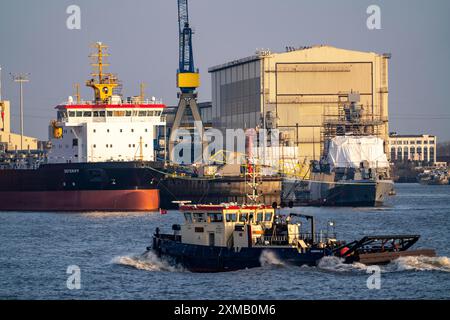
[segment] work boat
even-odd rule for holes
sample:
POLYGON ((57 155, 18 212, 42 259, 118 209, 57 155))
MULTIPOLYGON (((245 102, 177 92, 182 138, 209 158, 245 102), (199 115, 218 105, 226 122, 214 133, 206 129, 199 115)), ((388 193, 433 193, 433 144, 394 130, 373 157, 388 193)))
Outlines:
POLYGON ((358 241, 347 243, 337 240, 334 231, 334 223, 330 222, 326 232, 322 231, 316 232, 314 217, 297 213, 281 216, 272 206, 262 205, 242 205, 232 204, 210 205, 190 205, 182 204, 179 209, 185 220, 183 225, 172 225, 173 234, 162 234, 158 227, 153 236, 153 245, 146 250, 156 253, 160 258, 164 258, 193 272, 220 272, 259 267, 263 264, 264 256, 268 255, 284 263, 297 266, 316 266, 322 257, 333 256, 343 258, 346 263, 360 262, 366 264, 384 264, 403 256, 436 256, 433 249, 406 251, 419 240, 420 236, 416 235, 390 236, 367 236, 358 241), (303 223, 309 227, 307 231, 303 227, 303 223))

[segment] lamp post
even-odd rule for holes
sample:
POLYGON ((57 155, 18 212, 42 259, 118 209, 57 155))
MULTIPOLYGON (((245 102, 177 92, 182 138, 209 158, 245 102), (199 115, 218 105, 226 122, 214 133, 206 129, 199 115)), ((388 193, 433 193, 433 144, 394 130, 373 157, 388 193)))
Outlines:
POLYGON ((29 74, 11 74, 12 78, 14 82, 19 83, 20 89, 20 131, 21 139, 20 146, 20 150, 23 150, 23 83, 29 82, 28 78, 29 74))

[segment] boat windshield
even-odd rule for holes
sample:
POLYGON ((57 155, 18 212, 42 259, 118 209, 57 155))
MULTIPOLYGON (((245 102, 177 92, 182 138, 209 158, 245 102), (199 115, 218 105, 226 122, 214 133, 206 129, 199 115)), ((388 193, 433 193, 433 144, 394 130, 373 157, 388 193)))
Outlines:
POLYGON ((272 216, 273 216, 271 212, 266 212, 265 217, 265 221, 268 222, 272 221, 272 216))
POLYGON ((239 220, 240 222, 244 222, 248 221, 248 214, 246 213, 241 213, 239 216, 239 220))
POLYGON ((223 220, 223 218, 222 213, 209 213, 207 214, 208 218, 208 221, 212 223, 222 222, 223 220))
POLYGON ((228 213, 230 214, 226 214, 226 222, 236 222, 237 220, 237 214, 235 213, 228 213))
POLYGON ((199 223, 204 222, 205 222, 205 220, 204 213, 194 213, 193 216, 193 222, 199 223))
POLYGON ((263 222, 264 220, 264 213, 262 212, 257 212, 256 218, 256 222, 263 222))
POLYGON ((191 223, 192 223, 192 214, 189 212, 185 212, 184 214, 185 220, 186 222, 191 223))

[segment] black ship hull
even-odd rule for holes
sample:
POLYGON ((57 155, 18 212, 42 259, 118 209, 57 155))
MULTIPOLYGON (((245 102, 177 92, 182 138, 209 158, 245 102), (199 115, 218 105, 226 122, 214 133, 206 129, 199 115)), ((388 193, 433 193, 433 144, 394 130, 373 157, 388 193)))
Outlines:
POLYGON ((157 164, 149 162, 107 162, 99 163, 45 164, 36 169, 6 169, 0 170, 0 210, 9 211, 107 211, 111 210, 118 211, 153 211, 159 209, 159 193, 157 185, 161 175, 154 170, 157 164))
POLYGON ((173 264, 178 265, 193 272, 221 272, 234 271, 249 268, 254 268, 261 267, 266 262, 265 253, 272 261, 269 263, 284 263, 295 266, 316 266, 320 259, 333 253, 330 250, 322 249, 317 249, 299 253, 298 248, 282 247, 284 248, 270 247, 259 247, 241 248, 237 250, 224 247, 194 245, 190 244, 184 244, 176 240, 162 237, 154 237, 152 250, 160 257, 170 260, 173 264))
MULTIPOLYGON (((248 203, 249 199, 247 195, 252 192, 248 182, 244 177, 226 177, 214 179, 182 178, 174 178, 169 176, 162 180, 159 185, 161 200, 161 207, 165 209, 176 209, 177 205, 172 201, 189 201, 193 204, 199 204, 206 203, 211 204, 232 203, 248 203)), ((260 195, 258 200, 262 203, 281 203, 281 178, 277 177, 264 177, 258 188, 260 195)))

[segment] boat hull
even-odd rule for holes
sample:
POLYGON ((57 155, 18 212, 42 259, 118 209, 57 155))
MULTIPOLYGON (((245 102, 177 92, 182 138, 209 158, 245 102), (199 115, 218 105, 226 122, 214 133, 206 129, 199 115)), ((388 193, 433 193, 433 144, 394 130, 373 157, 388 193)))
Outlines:
POLYGON ((54 164, 43 165, 36 169, 8 169, 0 170, 0 210, 5 211, 154 211, 159 209, 160 201, 158 186, 160 175, 155 169, 155 164, 148 162, 110 162, 108 163, 88 163, 54 164))
POLYGON ((295 266, 316 266, 322 257, 333 254, 329 250, 323 249, 312 250, 300 253, 297 248, 285 247, 262 247, 240 248, 237 250, 233 248, 184 244, 180 242, 168 239, 154 238, 152 250, 160 257, 168 259, 174 264, 179 265, 188 270, 194 272, 210 272, 208 273, 234 271, 243 269, 260 267, 266 264, 287 264, 295 266))
POLYGON ((352 183, 344 184, 335 186, 329 190, 327 196, 323 199, 321 199, 322 205, 327 206, 369 207, 377 207, 382 206, 389 194, 393 189, 393 183, 390 181, 378 181, 374 182, 362 181, 363 182, 355 181, 352 183))
POLYGON ((159 208, 159 191, 156 189, 148 190, 85 190, 63 191, 34 191, 12 192, 0 192, 0 210, 7 211, 157 211, 159 208))

